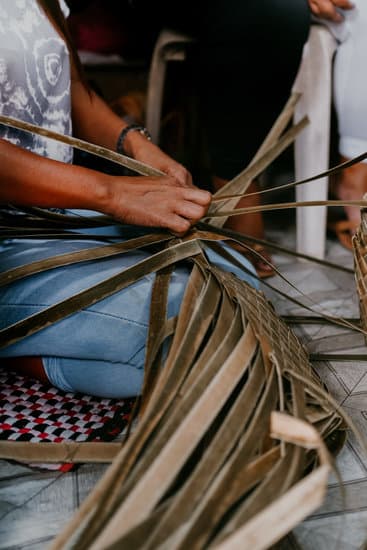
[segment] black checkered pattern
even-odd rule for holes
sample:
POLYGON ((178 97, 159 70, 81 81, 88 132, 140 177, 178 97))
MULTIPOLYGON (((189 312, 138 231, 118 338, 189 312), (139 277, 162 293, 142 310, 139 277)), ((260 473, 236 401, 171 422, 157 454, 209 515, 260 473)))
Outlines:
POLYGON ((4 370, 0 372, 0 439, 5 440, 39 442, 56 442, 72 441, 76 442, 93 441, 111 441, 121 434, 128 422, 134 403, 133 399, 123 400, 99 398, 76 393, 66 393, 54 387, 43 384, 31 378, 18 375, 4 370))

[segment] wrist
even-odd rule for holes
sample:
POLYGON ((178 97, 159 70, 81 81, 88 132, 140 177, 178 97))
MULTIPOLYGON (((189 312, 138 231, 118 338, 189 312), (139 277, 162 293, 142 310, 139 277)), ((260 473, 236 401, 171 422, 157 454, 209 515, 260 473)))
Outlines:
POLYGON ((107 215, 110 215, 111 210, 111 206, 113 203, 113 176, 102 173, 96 173, 98 174, 89 184, 89 203, 88 208, 95 210, 107 215))
POLYGON ((147 129, 143 126, 136 124, 130 124, 122 129, 118 137, 116 145, 116 150, 118 153, 133 157, 136 146, 137 146, 147 140, 151 142, 151 136, 147 129))

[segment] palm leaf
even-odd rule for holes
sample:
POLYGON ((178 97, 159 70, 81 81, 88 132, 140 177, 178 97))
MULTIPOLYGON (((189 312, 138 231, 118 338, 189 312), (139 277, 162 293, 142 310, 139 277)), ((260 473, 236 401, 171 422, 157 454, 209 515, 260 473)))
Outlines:
MULTIPOLYGON (((1 345, 6 346, 131 284, 147 273, 156 272, 156 281, 152 292, 151 319, 147 342, 144 389, 137 426, 125 443, 114 447, 112 464, 62 533, 53 541, 52 550, 71 546, 79 549, 222 548, 240 548, 244 537, 255 548, 267 548, 290 530, 321 503, 332 462, 327 447, 335 454, 343 444, 348 425, 360 436, 348 417, 336 404, 313 369, 305 348, 285 322, 279 318, 262 293, 210 263, 205 253, 206 247, 215 247, 215 240, 223 237, 247 241, 221 228, 227 217, 240 212, 233 209, 254 177, 261 173, 294 139, 306 121, 284 133, 298 97, 292 96, 252 162, 243 172, 215 195, 208 217, 212 223, 206 226, 202 221, 185 239, 178 239, 164 231, 121 242, 108 242, 87 251, 59 256, 3 273, 0 284, 5 284, 44 270, 123 253, 136 248, 154 246, 151 257, 90 288, 0 332, 1 345), (193 265, 177 320, 167 319, 166 302, 171 271, 184 259, 193 265), (169 346, 166 356, 161 351, 168 338, 169 346)), ((117 223, 103 216, 85 220, 28 208, 18 220, 9 214, 3 214, 0 231, 4 236, 81 238, 77 228, 117 223)), ((153 174, 150 168, 97 147, 0 116, 0 122, 56 139, 129 167, 142 174, 153 174)), ((75 448, 68 452, 70 459, 81 460, 75 448)), ((229 254, 222 252, 234 266, 237 260, 229 254)), ((94 457, 84 452, 83 461, 94 457)))

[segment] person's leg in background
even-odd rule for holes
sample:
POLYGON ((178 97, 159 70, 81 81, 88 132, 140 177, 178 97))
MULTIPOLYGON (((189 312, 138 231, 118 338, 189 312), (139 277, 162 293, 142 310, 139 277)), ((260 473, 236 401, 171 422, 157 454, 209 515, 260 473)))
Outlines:
MULTIPOLYGON (((306 0, 247 0, 243 2, 236 0, 192 0, 177 3, 161 0, 152 3, 147 0, 133 0, 133 4, 141 16, 149 14, 149 20, 153 27, 171 27, 192 34, 197 40, 192 59, 195 66, 195 86, 200 97, 199 118, 205 128, 213 189, 218 190, 246 167, 252 159, 287 101, 300 63, 303 47, 308 37, 310 22, 310 11, 306 0)), ((226 224, 228 228, 259 238, 264 237, 264 227, 261 213, 231 217, 226 224)), ((238 207, 258 205, 261 200, 255 195, 239 202, 238 207)), ((273 273, 266 263, 259 261, 257 267, 258 271, 273 273)), ((256 182, 252 182, 248 192, 257 191, 256 182)))
MULTIPOLYGON (((364 69, 365 63, 365 53, 367 42, 366 34, 367 22, 367 3, 363 0, 356 0, 354 9, 344 13, 349 32, 347 38, 338 46, 334 63, 334 102, 336 111, 339 140, 339 153, 341 157, 341 162, 346 161, 367 151, 367 128, 365 122, 367 111, 367 77, 364 69)), ((360 200, 367 191, 367 161, 363 161, 345 169, 336 179, 334 192, 340 200, 360 200)), ((347 248, 351 248, 351 238, 360 222, 360 211, 359 207, 346 206, 345 211, 347 219, 336 223, 335 228, 340 240, 347 248)))
MULTIPOLYGON (((235 0, 212 0, 207 3, 199 33, 198 81, 202 103, 201 108, 207 132, 214 189, 219 189, 240 172, 249 164, 287 101, 300 63, 303 47, 308 36, 310 20, 309 9, 306 0, 248 0, 242 3, 235 0)), ((226 224, 228 228, 259 238, 264 237, 264 227, 261 213, 233 216, 226 224)), ((238 208, 260 204, 260 199, 256 195, 240 200, 238 208)), ((269 267, 265 262, 258 261, 256 267, 265 274, 269 267)), ((249 193, 256 190, 256 181, 249 187, 249 193)))

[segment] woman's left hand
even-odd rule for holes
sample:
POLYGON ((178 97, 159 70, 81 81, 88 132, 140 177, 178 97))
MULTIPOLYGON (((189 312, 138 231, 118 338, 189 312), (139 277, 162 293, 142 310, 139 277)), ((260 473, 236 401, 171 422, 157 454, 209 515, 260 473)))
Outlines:
MULTIPOLYGON (((72 82, 73 114, 73 127, 75 135, 80 138, 113 150, 116 148, 116 142, 121 131, 121 119, 105 102, 101 97, 92 90, 88 90, 75 73, 72 82)), ((165 174, 174 178, 176 184, 185 187, 193 187, 192 176, 186 168, 166 154, 159 148, 138 131, 129 131, 125 137, 123 145, 124 152, 131 157, 159 170, 165 174)))
POLYGON ((138 132, 129 132, 124 143, 124 148, 129 155, 133 158, 157 169, 174 178, 177 184, 183 187, 193 187, 192 177, 189 171, 181 164, 173 159, 145 137, 138 132))

